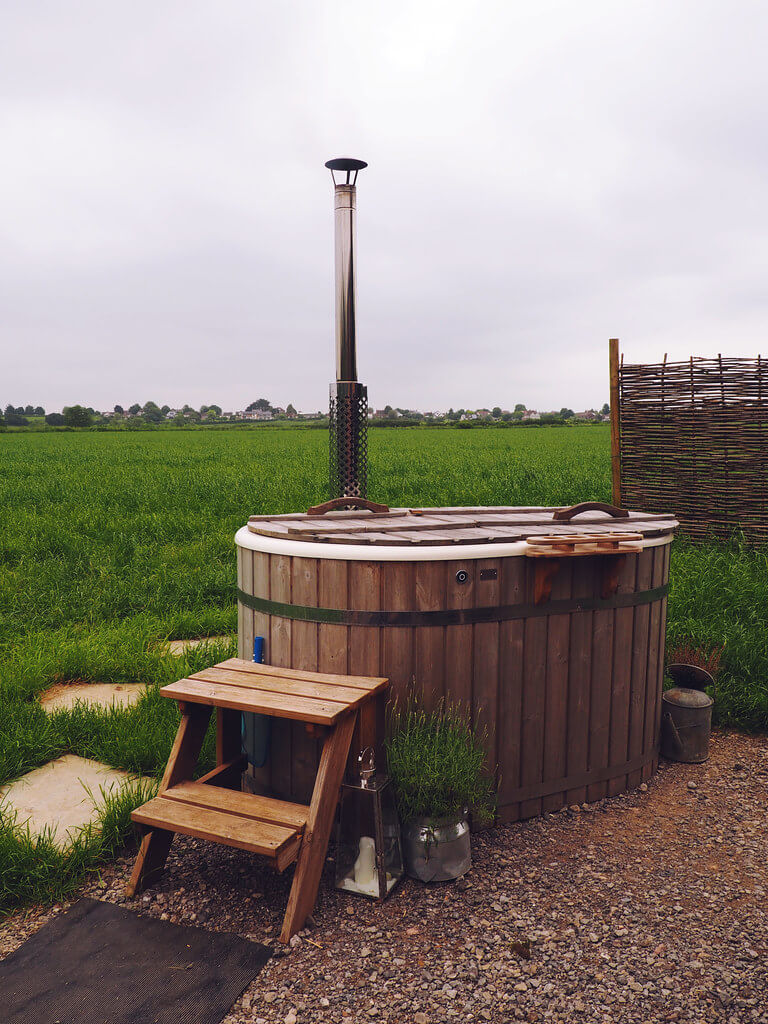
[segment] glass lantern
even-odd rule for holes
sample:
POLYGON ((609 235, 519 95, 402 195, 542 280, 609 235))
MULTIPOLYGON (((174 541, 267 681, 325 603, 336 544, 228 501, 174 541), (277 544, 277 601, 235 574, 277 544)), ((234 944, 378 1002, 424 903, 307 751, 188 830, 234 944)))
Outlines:
POLYGON ((373 748, 367 747, 358 757, 358 780, 342 783, 336 857, 336 888, 381 901, 387 897, 403 875, 403 864, 399 822, 391 780, 385 775, 376 773, 373 748))

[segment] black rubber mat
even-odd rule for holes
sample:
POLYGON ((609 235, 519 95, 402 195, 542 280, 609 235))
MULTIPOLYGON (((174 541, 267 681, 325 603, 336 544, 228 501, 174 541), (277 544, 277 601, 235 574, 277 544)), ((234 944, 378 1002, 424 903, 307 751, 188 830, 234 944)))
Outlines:
POLYGON ((84 899, 48 923, 0 963, 0 1020, 5 1024, 218 1024, 262 967, 270 955, 268 948, 229 934, 212 933, 140 916, 109 903, 84 899))

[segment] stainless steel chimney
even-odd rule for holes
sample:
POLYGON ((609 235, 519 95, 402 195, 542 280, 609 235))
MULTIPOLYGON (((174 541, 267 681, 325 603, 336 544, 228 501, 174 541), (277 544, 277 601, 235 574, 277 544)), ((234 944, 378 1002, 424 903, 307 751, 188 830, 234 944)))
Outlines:
POLYGON ((350 158, 335 158, 324 165, 331 170, 334 186, 335 242, 336 382, 330 386, 330 497, 346 496, 365 497, 367 488, 367 388, 357 381, 355 307, 356 301, 356 179, 359 171, 367 166, 366 162, 350 158), (337 182, 335 171, 344 175, 344 180, 337 182))

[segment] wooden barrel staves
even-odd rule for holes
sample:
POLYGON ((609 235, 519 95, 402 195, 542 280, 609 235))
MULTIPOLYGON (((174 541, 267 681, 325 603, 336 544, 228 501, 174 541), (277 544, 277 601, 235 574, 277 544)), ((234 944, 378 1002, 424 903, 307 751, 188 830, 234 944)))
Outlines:
MULTIPOLYGON (((390 678, 390 697, 405 697, 411 688, 425 708, 435 708, 442 699, 462 704, 486 733, 488 767, 497 775, 499 821, 511 821, 620 793, 651 777, 657 766, 670 544, 677 524, 672 516, 629 513, 593 504, 572 509, 499 508, 338 511, 254 518, 237 535, 240 657, 250 657, 254 635, 265 637, 265 661, 282 667, 390 678)), ((302 726, 274 722, 269 762, 256 772, 259 786, 281 798, 307 801, 318 761, 318 742, 302 726)), ((352 751, 382 738, 383 708, 377 708, 361 723, 352 751)))

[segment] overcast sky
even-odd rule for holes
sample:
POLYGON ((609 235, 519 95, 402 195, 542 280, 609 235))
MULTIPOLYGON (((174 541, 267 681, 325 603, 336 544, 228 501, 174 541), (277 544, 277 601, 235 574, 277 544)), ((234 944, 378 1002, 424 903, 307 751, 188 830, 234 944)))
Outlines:
POLYGON ((358 360, 372 403, 435 409, 484 406, 589 407, 607 400, 607 338, 618 335, 627 360, 766 352, 768 241, 768 3, 739 0, 426 2, 209 0, 4 2, 0 38, 0 298, 2 318, 0 404, 42 404, 49 410, 77 402, 103 409, 149 400, 172 405, 214 403, 237 410, 259 396, 303 409, 325 408, 333 367, 332 182, 322 163, 334 155, 352 155, 370 162, 358 181, 358 360))

